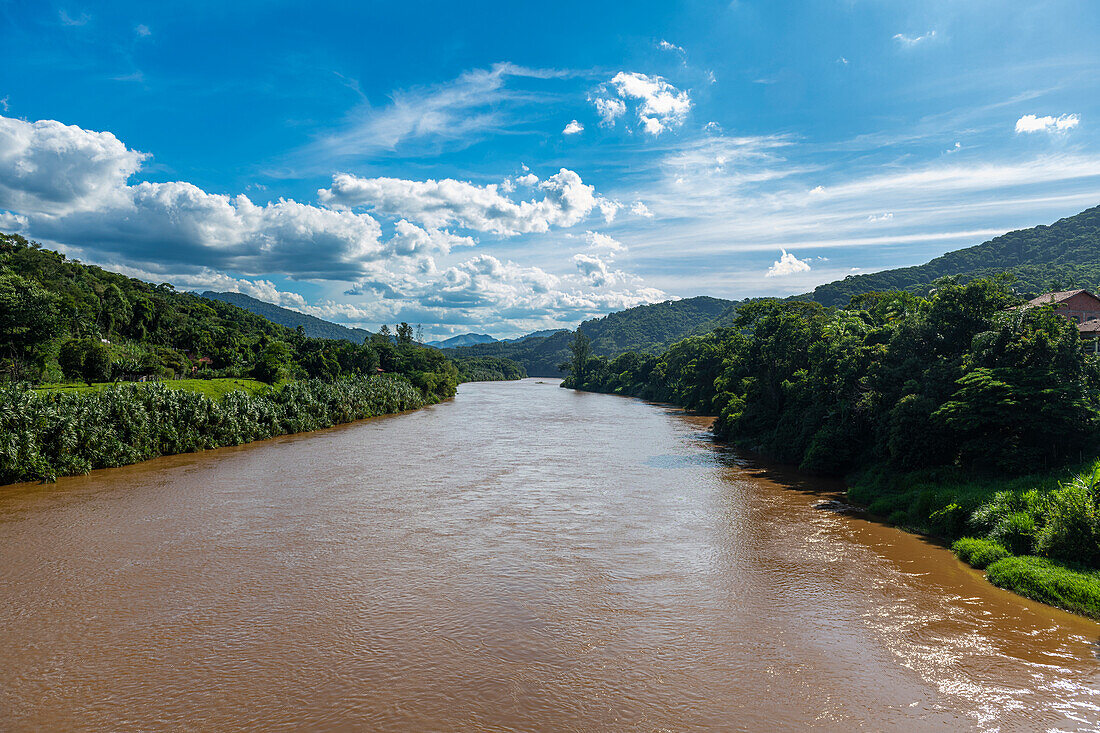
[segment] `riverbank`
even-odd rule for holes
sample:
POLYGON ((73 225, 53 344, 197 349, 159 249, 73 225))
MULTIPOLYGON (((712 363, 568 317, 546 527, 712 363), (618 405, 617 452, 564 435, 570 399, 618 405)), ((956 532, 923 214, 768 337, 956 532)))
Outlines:
POLYGON ((1055 470, 1014 477, 967 475, 951 467, 910 473, 892 472, 882 465, 847 477, 849 499, 897 526, 946 541, 959 559, 984 572, 991 583, 1029 598, 1100 620, 1100 572, 1094 568, 1100 557, 1100 459, 1055 470))
POLYGON ((122 466, 158 457, 246 443, 287 434, 306 432, 380 415, 415 409, 454 395, 423 392, 402 375, 381 375, 340 379, 333 381, 303 380, 255 391, 232 390, 217 398, 200 392, 174 389, 159 383, 122 384, 95 391, 38 391, 19 386, 0 389, 0 485, 30 480, 51 481, 61 476, 82 474, 94 469, 122 466))

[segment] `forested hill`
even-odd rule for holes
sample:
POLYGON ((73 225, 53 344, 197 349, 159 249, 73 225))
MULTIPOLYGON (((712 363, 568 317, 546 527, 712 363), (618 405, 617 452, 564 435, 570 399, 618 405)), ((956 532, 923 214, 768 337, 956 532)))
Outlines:
MULTIPOLYGON (((614 356, 627 351, 656 352, 693 333, 709 330, 731 312, 737 302, 704 296, 639 306, 583 322, 577 329, 590 338, 594 355, 614 356)), ((545 337, 531 336, 517 342, 496 342, 449 349, 445 352, 454 357, 479 356, 500 356, 510 358, 522 365, 531 376, 563 377, 557 366, 568 359, 573 332, 562 330, 545 337)))
POLYGON ((201 294, 205 298, 229 303, 261 316, 270 321, 292 329, 302 326, 306 336, 314 338, 339 339, 347 340, 360 345, 372 334, 367 330, 347 327, 260 300, 241 293, 208 291, 201 294))
MULTIPOLYGON (((386 333, 375 334, 365 344, 336 339, 313 338, 230 303, 176 290, 168 283, 156 285, 72 260, 17 235, 0 234, 0 381, 46 383, 81 380, 92 384, 120 379, 181 377, 230 378, 252 377, 270 383, 309 377, 324 380, 375 374, 377 369, 405 376, 429 401, 453 395, 460 374, 440 351, 414 344, 412 327, 404 323, 396 327, 396 338, 386 333)), ((492 365, 496 371, 515 371, 507 365, 492 365)))
POLYGON ((659 351, 720 317, 735 305, 734 301, 704 296, 640 306, 609 314, 604 317, 583 322, 578 329, 590 339, 593 351, 596 355, 609 355, 632 351, 650 352, 659 351))
POLYGON ((978 245, 948 253, 922 265, 863 275, 856 275, 817 287, 811 295, 812 299, 826 306, 846 307, 853 296, 869 292, 903 290, 924 295, 933 281, 946 276, 960 276, 964 281, 1008 271, 1016 276, 1015 290, 1022 295, 1035 295, 1046 291, 1079 288, 1100 289, 1100 205, 1054 223, 1010 232, 978 245))

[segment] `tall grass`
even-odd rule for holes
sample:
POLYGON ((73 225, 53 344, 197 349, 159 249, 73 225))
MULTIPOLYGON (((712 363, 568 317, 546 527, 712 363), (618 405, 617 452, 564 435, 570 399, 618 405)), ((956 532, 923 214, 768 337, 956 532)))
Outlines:
POLYGON ((32 480, 53 480, 58 476, 84 473, 93 469, 125 465, 155 457, 239 444, 286 434, 319 429, 364 418, 420 407, 426 400, 406 378, 395 375, 380 375, 327 382, 316 380, 293 382, 278 389, 266 389, 256 394, 240 391, 230 392, 216 401, 202 394, 170 389, 160 384, 122 385, 106 390, 87 393, 40 393, 20 386, 0 388, 0 484, 32 480))
POLYGON ((952 548, 957 557, 977 568, 987 570, 987 577, 996 585, 1036 600, 1100 619, 1100 460, 1073 469, 1008 479, 962 474, 953 469, 937 469, 901 475, 882 469, 868 471, 852 478, 848 495, 891 522, 954 542, 952 548))
POLYGON ((1074 569, 1044 558, 1036 557, 1007 557, 991 564, 987 569, 987 577, 993 584, 1033 599, 1093 618, 1100 619, 1100 572, 1074 569))

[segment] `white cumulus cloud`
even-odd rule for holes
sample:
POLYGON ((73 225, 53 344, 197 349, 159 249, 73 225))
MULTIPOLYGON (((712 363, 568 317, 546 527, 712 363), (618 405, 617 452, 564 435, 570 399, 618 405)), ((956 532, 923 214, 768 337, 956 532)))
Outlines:
POLYGON ((556 174, 536 184, 543 198, 529 201, 515 201, 504 194, 497 184, 480 185, 451 179, 417 181, 392 178, 362 178, 349 174, 335 175, 331 187, 317 192, 322 202, 346 208, 368 208, 381 214, 401 216, 431 228, 451 225, 475 231, 510 236, 534 232, 548 232, 551 228, 572 226, 587 218, 597 207, 607 219, 613 218, 619 204, 597 195, 593 186, 584 184, 578 173, 563 168, 556 174))
POLYGON ((765 277, 780 277, 808 271, 811 269, 809 262, 805 260, 800 260, 792 254, 783 249, 781 257, 771 265, 765 274, 765 277))
POLYGON ((633 107, 639 127, 649 135, 656 136, 667 130, 682 125, 691 109, 692 103, 688 92, 677 88, 659 76, 651 76, 636 72, 619 72, 608 82, 601 86, 599 95, 592 99, 603 124, 611 125, 626 113, 628 103, 633 107))
POLYGON ((566 125, 563 131, 563 135, 572 135, 582 133, 585 127, 575 119, 566 125))
POLYGON ((1055 133, 1064 133, 1078 126, 1080 121, 1078 114, 1065 114, 1058 117, 1054 117, 1049 115, 1040 117, 1032 114, 1022 116, 1015 124, 1015 133, 1034 133, 1038 132, 1055 133))
POLYGON ((49 120, 31 122, 0 116, 0 209, 16 210, 24 214, 61 214, 100 207, 115 200, 129 177, 138 171, 147 155, 129 149, 110 132, 95 132, 49 120))

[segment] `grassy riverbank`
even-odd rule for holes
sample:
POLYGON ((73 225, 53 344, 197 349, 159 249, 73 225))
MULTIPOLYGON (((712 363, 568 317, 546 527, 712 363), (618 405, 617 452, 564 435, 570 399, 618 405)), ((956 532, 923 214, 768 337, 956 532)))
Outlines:
POLYGON ((1094 568, 1100 559, 1100 459, 1074 467, 1010 478, 964 474, 953 468, 901 474, 882 467, 850 476, 848 495, 855 502, 898 526, 952 542, 953 553, 973 567, 985 570, 991 583, 1026 597, 1100 620, 1100 572, 1094 568))
POLYGON ((90 385, 83 383, 42 384, 34 388, 36 392, 49 393, 84 394, 99 392, 121 386, 146 387, 156 383, 168 389, 196 393, 217 401, 232 392, 242 392, 252 395, 258 395, 270 387, 265 383, 255 379, 239 378, 218 378, 216 379, 192 379, 172 380, 138 383, 97 382, 90 385))
POLYGON ((249 391, 255 385, 245 384, 216 398, 204 392, 171 388, 161 383, 125 384, 85 391, 35 390, 20 386, 0 388, 0 484, 34 480, 54 480, 57 476, 80 474, 95 469, 125 465, 157 457, 245 443, 281 435, 316 430, 369 417, 416 408, 453 395, 453 389, 437 394, 416 388, 409 379, 395 374, 324 381, 312 379, 249 391))

